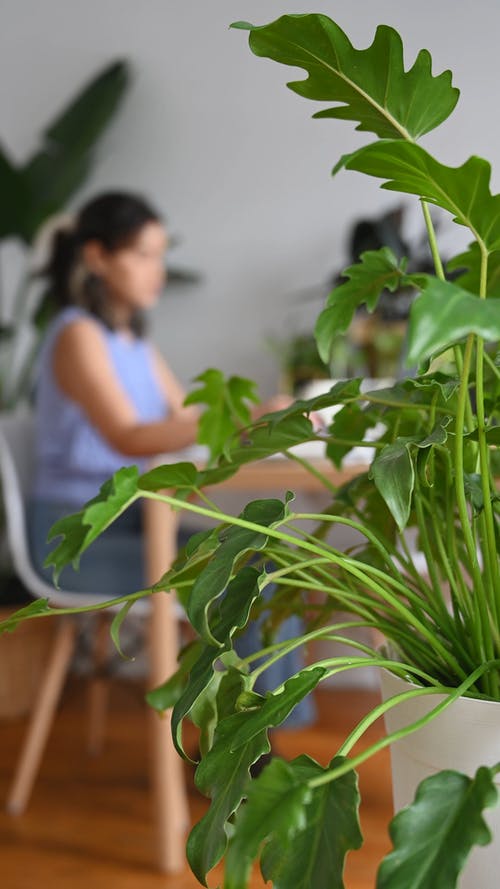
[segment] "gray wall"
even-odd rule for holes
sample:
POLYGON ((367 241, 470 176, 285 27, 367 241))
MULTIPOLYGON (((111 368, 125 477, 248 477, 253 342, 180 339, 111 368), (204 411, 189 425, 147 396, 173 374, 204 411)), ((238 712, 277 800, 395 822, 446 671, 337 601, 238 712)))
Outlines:
MULTIPOLYGON (((346 260, 346 229, 355 218, 395 205, 398 198, 357 174, 344 172, 332 181, 329 171, 339 156, 367 139, 349 123, 310 120, 314 105, 292 94, 283 84, 294 77, 291 70, 254 57, 247 48, 245 33, 227 30, 231 20, 246 19, 261 25, 285 12, 323 11, 335 17, 357 46, 368 46, 378 23, 392 24, 404 34, 408 66, 423 45, 433 54, 435 73, 450 66, 463 95, 453 118, 425 141, 446 163, 459 164, 472 152, 484 155, 496 163, 500 136, 500 117, 497 113, 499 6, 494 0, 419 0, 418 4, 393 0, 339 0, 332 2, 300 0, 113 0, 0 0, 0 137, 18 159, 34 148, 40 129, 90 74, 114 56, 128 57, 135 68, 135 82, 122 111, 103 142, 92 177, 79 200, 111 185, 145 191, 168 215, 172 231, 183 236, 171 260, 201 270, 205 283, 188 291, 172 288, 156 312, 154 336, 184 382, 209 365, 256 378, 264 395, 277 387, 278 362, 265 344, 267 335, 282 336, 317 314, 320 302, 303 304, 297 295, 302 288, 322 282, 346 260)), ((411 207, 406 218, 407 231, 420 232, 419 208, 411 207)), ((445 227, 441 236, 459 249, 464 239, 445 227)))

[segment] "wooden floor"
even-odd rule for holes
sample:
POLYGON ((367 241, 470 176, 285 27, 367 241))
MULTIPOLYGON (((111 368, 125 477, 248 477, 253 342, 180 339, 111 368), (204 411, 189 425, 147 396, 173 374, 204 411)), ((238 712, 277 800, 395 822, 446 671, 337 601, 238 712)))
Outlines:
MULTIPOLYGON (((84 680, 74 678, 68 685, 29 808, 22 817, 13 818, 0 811, 0 884, 3 889, 174 889, 195 889, 199 884, 186 866, 185 873, 168 878, 153 869, 154 841, 148 781, 148 713, 143 701, 143 689, 137 684, 117 679, 113 687, 106 748, 100 756, 92 759, 85 752, 84 680)), ((363 849, 350 855, 346 872, 346 889, 373 889, 378 862, 389 847, 386 828, 391 812, 388 753, 384 751, 361 768, 362 824, 365 840, 363 849)), ((275 733, 278 750, 288 759, 305 751, 322 763, 329 761, 346 732, 378 697, 371 691, 318 692, 319 721, 314 728, 275 733)), ((3 801, 25 726, 25 719, 0 721, 0 794, 3 801)), ((192 819, 198 820, 207 804, 193 788, 191 772, 186 770, 192 819)), ((371 742, 382 733, 380 726, 370 730, 371 742)), ((209 885, 218 886, 220 871, 215 871, 209 885)), ((257 873, 251 889, 265 885, 257 873)))

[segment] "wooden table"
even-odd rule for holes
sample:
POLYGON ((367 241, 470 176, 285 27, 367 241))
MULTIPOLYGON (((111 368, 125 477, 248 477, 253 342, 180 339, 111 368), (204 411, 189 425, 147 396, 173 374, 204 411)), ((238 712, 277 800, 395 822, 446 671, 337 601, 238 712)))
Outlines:
MULTIPOLYGON (((155 816, 157 847, 157 863, 161 871, 176 873, 185 867, 185 839, 189 821, 187 800, 183 777, 183 764, 172 743, 170 712, 162 717, 152 711, 151 722, 152 784, 155 802, 155 816)), ((250 499, 254 492, 277 493, 282 495, 288 490, 300 493, 325 493, 324 484, 297 462, 284 458, 270 458, 242 466, 237 474, 217 486, 217 490, 247 493, 250 499)), ((159 593, 152 596, 152 615, 150 637, 150 663, 152 688, 164 682, 177 668, 178 640, 178 622, 174 598, 171 594, 159 593)), ((146 556, 148 568, 148 582, 154 584, 172 564, 176 553, 176 540, 179 517, 166 503, 147 499, 145 505, 146 556)), ((366 470, 366 465, 352 465, 338 471, 325 459, 309 459, 310 464, 336 486, 340 485, 366 470)), ((168 454, 169 462, 173 462, 173 454, 168 454)))

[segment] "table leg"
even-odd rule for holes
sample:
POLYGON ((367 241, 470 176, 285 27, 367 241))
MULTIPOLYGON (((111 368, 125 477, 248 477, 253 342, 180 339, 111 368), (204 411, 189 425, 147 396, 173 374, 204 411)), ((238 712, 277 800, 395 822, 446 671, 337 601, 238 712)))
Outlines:
MULTIPOLYGON (((151 760, 157 842, 157 860, 160 870, 172 873, 177 872, 185 868, 185 839, 189 821, 187 801, 183 772, 183 764, 173 745, 171 734, 171 711, 161 716, 152 710, 151 719, 151 760)), ((151 688, 159 685, 175 671, 177 664, 178 642, 178 629, 174 594, 161 592, 152 596, 152 613, 150 631, 150 674, 151 688)), ((167 504, 149 499, 145 504, 145 524, 146 558, 149 583, 155 583, 170 566, 175 557, 178 516, 167 504)))

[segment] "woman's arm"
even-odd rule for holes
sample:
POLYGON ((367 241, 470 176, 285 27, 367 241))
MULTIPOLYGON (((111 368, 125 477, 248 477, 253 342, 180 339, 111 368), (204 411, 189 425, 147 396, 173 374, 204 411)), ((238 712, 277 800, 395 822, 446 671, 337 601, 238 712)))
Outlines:
POLYGON ((153 366, 157 381, 173 416, 177 416, 187 418, 191 417, 195 419, 199 417, 199 410, 194 406, 185 407, 183 403, 186 396, 186 392, 180 382, 174 374, 163 357, 153 344, 151 350, 153 358, 153 366))
POLYGON ((53 356, 53 370, 56 381, 64 394, 78 404, 101 435, 112 447, 127 456, 147 456, 181 449, 195 442, 196 438, 198 413, 191 411, 183 411, 179 402, 181 389, 177 392, 175 378, 171 375, 172 390, 167 399, 172 406, 172 415, 162 420, 146 423, 139 421, 134 407, 123 388, 114 370, 102 332, 92 319, 78 319, 66 326, 57 338, 53 356))

